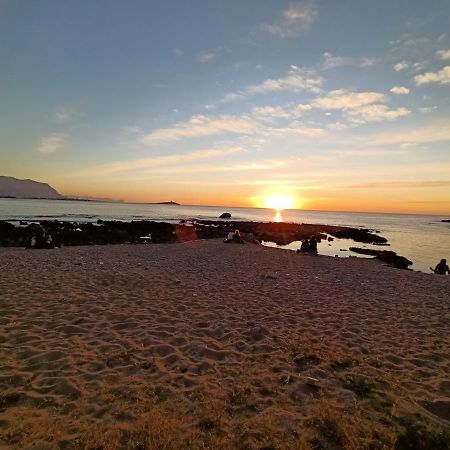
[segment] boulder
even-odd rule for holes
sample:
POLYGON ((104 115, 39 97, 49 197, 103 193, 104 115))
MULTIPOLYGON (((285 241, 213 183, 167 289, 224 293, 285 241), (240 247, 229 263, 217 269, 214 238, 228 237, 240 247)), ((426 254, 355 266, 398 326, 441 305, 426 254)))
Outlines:
POLYGON ((219 217, 219 218, 224 219, 229 219, 231 218, 231 214, 227 212, 222 213, 219 217))

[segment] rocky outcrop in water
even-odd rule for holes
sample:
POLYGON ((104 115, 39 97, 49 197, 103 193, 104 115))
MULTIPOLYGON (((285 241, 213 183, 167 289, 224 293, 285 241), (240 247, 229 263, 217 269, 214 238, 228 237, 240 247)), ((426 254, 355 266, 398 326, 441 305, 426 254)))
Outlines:
POLYGON ((373 256, 395 267, 403 269, 408 269, 413 262, 402 256, 398 255, 392 251, 377 250, 371 249, 367 249, 356 247, 350 247, 350 251, 355 253, 368 255, 373 256))
POLYGON ((32 223, 22 226, 17 226, 4 221, 0 221, 0 246, 26 246, 37 232, 43 229, 52 236, 53 242, 57 245, 92 245, 147 242, 158 243, 188 241, 198 239, 224 238, 228 232, 237 229, 259 241, 270 241, 283 245, 304 239, 327 239, 327 235, 350 238, 357 242, 372 243, 384 243, 386 239, 370 231, 353 228, 314 224, 270 223, 257 222, 215 221, 201 220, 176 224, 170 223, 150 221, 136 221, 128 222, 99 220, 95 223, 85 223, 61 222, 56 221, 42 221, 38 224, 32 223))

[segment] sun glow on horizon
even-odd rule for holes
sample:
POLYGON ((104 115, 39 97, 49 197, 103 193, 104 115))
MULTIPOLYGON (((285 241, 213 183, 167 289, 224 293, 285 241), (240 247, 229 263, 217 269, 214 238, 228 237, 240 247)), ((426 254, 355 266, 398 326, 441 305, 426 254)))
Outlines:
POLYGON ((293 197, 288 195, 272 195, 264 198, 264 203, 266 208, 274 209, 280 211, 285 209, 289 209, 293 208, 295 202, 293 197))

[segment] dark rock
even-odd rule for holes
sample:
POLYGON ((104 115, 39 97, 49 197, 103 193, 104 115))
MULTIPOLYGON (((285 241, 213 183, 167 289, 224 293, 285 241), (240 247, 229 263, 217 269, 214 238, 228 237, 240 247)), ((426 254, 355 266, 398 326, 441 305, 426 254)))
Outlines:
POLYGON ((219 218, 224 219, 229 219, 231 218, 231 214, 227 212, 222 213, 219 217, 219 218))
POLYGON ((408 269, 409 266, 413 264, 413 262, 402 256, 396 254, 395 252, 382 250, 367 249, 356 247, 350 247, 350 251, 356 253, 369 255, 374 256, 378 259, 387 263, 395 267, 403 269, 408 269))

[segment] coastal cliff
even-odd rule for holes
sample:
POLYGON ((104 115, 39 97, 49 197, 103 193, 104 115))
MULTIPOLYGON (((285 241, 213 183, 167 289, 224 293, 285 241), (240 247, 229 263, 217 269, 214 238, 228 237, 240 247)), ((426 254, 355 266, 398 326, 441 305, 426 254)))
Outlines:
POLYGON ((61 199, 65 197, 60 194, 48 184, 28 179, 24 179, 24 180, 6 176, 0 176, 0 197, 27 198, 61 199))

